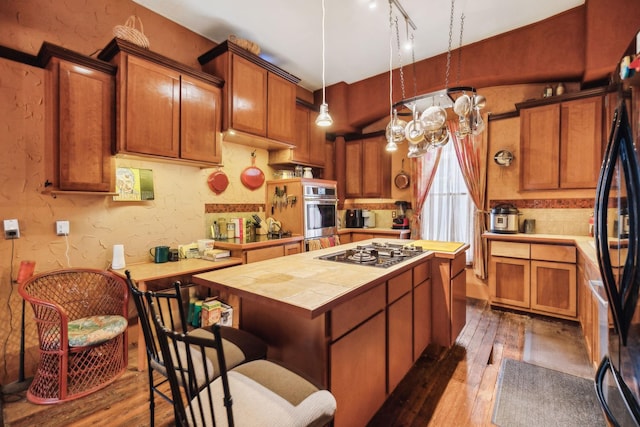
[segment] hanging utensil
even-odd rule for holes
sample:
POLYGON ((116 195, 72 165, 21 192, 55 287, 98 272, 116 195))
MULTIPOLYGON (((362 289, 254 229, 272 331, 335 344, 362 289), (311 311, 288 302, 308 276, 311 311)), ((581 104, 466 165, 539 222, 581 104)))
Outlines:
POLYGON ((216 170, 216 171, 210 174, 207 180, 207 183, 212 192, 218 195, 225 191, 229 183, 228 178, 224 172, 220 170, 216 170))
POLYGON ((409 187, 410 183, 410 177, 404 170, 404 157, 402 160, 402 167, 400 172, 395 176, 394 181, 395 186, 399 189, 405 189, 409 187))
POLYGON ((259 188, 263 184, 265 180, 265 176, 262 170, 255 166, 256 155, 254 150, 251 154, 251 165, 243 170, 241 174, 241 181, 244 186, 252 190, 259 188))
POLYGON ((413 144, 417 144, 424 140, 424 126, 422 121, 419 117, 417 109, 414 103, 413 110, 412 119, 406 127, 405 132, 405 137, 409 143, 413 144))
POLYGON ((287 189, 286 185, 283 186, 282 197, 285 208, 289 207, 288 206, 287 189))

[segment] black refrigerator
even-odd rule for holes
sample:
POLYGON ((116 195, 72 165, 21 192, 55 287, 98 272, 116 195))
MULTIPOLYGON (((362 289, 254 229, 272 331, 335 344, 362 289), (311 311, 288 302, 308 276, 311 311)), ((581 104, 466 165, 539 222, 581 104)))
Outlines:
POLYGON ((614 426, 640 426, 640 310, 638 302, 640 289, 640 175, 638 155, 634 142, 634 132, 637 110, 633 105, 640 106, 634 98, 640 95, 640 91, 632 90, 620 91, 597 188, 594 214, 595 245, 602 281, 607 294, 611 321, 608 350, 597 370, 595 381, 596 392, 609 423, 614 426))

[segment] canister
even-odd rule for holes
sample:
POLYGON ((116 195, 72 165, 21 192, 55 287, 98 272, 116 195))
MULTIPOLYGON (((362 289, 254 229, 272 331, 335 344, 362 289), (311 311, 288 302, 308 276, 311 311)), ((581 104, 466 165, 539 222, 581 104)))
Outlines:
POLYGON ((235 224, 231 223, 227 223, 227 239, 234 239, 235 237, 235 224))

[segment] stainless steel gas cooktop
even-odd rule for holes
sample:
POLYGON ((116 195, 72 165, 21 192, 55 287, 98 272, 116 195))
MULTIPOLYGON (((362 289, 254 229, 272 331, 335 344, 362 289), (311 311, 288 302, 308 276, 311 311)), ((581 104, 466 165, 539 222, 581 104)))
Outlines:
POLYGON ((374 243, 364 245, 359 245, 355 248, 317 257, 319 259, 331 261, 387 268, 391 266, 407 260, 415 256, 419 255, 423 252, 421 247, 408 246, 392 243, 374 243))

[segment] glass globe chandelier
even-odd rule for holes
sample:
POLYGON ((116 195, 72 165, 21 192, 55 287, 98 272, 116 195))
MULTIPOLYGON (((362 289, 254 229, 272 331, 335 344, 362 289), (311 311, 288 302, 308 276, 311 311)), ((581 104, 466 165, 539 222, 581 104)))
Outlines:
MULTIPOLYGON (((485 97, 476 93, 476 89, 468 86, 448 87, 451 61, 451 50, 455 0, 451 0, 451 10, 449 28, 449 37, 445 81, 445 89, 405 99, 404 80, 397 17, 395 21, 395 33, 397 41, 400 61, 400 74, 402 93, 402 100, 393 104, 392 64, 393 48, 392 35, 393 31, 392 8, 392 1, 397 5, 397 0, 390 1, 390 119, 385 132, 387 141, 386 150, 390 152, 397 151, 398 145, 406 140, 408 144, 408 157, 418 157, 424 154, 430 149, 441 147, 448 143, 450 136, 446 125, 447 117, 451 115, 448 110, 453 111, 458 118, 459 124, 456 136, 461 137, 480 134, 484 129, 484 123, 480 109, 485 107, 486 101, 485 97), (411 119, 408 123, 399 118, 398 110, 408 109, 411 119)), ((414 69, 413 77, 414 92, 416 92, 415 58, 412 39, 412 57, 414 69)), ((461 16, 460 42, 461 49, 464 23, 464 15, 461 16)), ((399 8, 405 17, 409 19, 403 9, 399 8)), ((460 57, 459 55, 458 73, 460 69, 460 57)))

